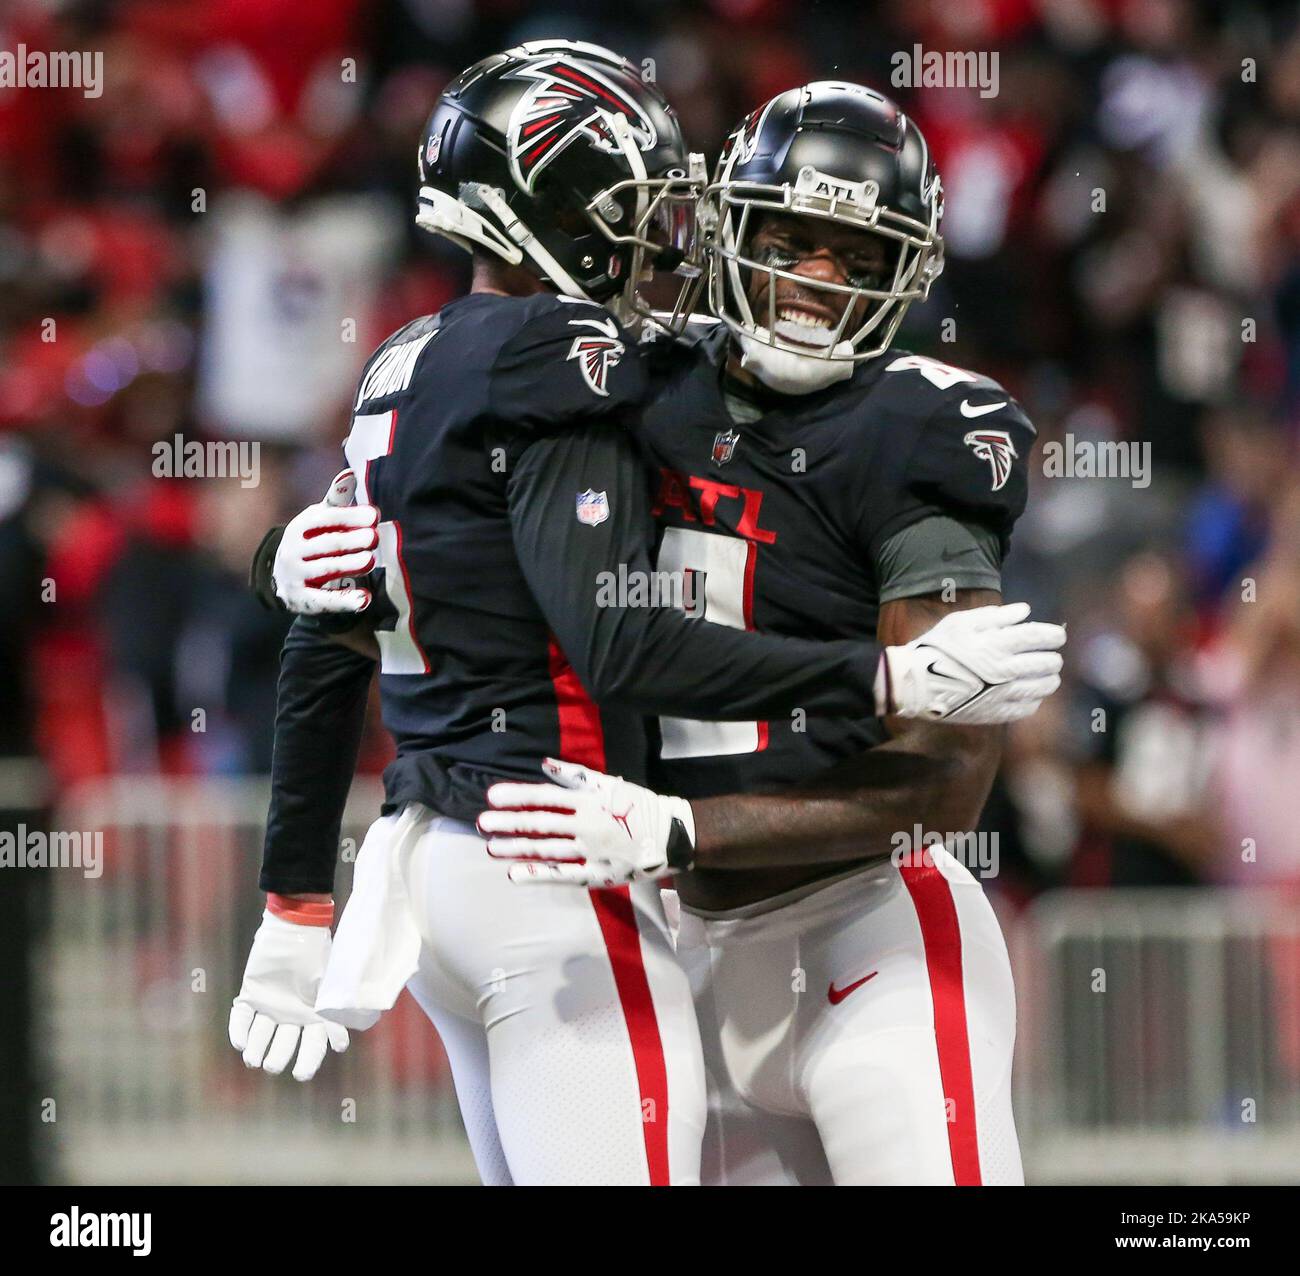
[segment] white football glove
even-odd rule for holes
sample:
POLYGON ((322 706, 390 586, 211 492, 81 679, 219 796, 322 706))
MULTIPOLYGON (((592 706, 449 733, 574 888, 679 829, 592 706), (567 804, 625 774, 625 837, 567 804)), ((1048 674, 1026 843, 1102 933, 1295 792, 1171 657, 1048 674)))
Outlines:
POLYGON ((254 938, 241 989, 231 1009, 228 1028, 231 1045, 242 1053, 245 1065, 278 1076, 298 1053, 292 1076, 301 1081, 311 1080, 321 1066, 328 1046, 340 1053, 350 1044, 346 1027, 322 1019, 313 1009, 332 946, 329 926, 300 924, 272 914, 268 909, 254 938))
POLYGON ((885 648, 878 683, 879 700, 889 714, 962 724, 1002 724, 1030 716, 1060 684, 1061 654, 1067 634, 1061 625, 1026 621, 1030 608, 1026 602, 952 612, 910 644, 885 648))
POLYGON ((489 855, 514 860, 508 874, 511 882, 578 885, 590 888, 607 888, 661 877, 690 868, 696 830, 690 804, 681 798, 663 796, 618 777, 548 757, 542 769, 555 780, 554 784, 499 782, 486 791, 490 808, 479 815, 478 829, 488 840, 489 855))
POLYGON ((371 601, 370 591, 353 585, 352 578, 366 574, 375 566, 374 550, 378 544, 378 510, 373 505, 353 505, 356 483, 352 470, 344 470, 335 478, 324 500, 301 511, 287 524, 275 556, 272 572, 275 595, 295 614, 352 613, 363 611, 371 601))

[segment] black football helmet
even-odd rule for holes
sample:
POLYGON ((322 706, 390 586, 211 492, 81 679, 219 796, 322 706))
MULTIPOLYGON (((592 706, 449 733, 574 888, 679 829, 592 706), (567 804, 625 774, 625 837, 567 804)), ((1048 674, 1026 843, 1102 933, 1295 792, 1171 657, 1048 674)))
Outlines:
POLYGON ((892 101, 864 86, 840 82, 815 82, 780 94, 750 114, 729 138, 700 208, 709 273, 710 309, 729 327, 760 373, 764 362, 794 367, 787 356, 797 356, 805 374, 810 359, 822 364, 821 384, 850 374, 854 363, 877 356, 889 347, 910 303, 926 297, 943 264, 941 184, 921 131, 892 101), (826 219, 880 235, 891 243, 890 268, 885 278, 837 284, 791 275, 789 257, 752 251, 752 236, 763 211, 826 219), (844 309, 838 327, 820 336, 825 345, 783 338, 776 303, 776 279, 795 278, 801 287, 824 291, 835 312, 844 309), (767 313, 754 315, 745 287, 754 270, 770 274, 767 313), (861 300, 867 301, 864 320, 851 332, 845 331, 861 300), (833 371, 824 361, 840 364, 833 371))
POLYGON ((676 313, 683 320, 701 274, 695 235, 695 210, 706 176, 703 156, 687 154, 677 117, 656 86, 645 83, 630 62, 596 45, 562 40, 532 41, 478 62, 460 74, 443 93, 429 119, 420 148, 417 224, 470 250, 482 247, 512 264, 523 264, 564 294, 605 303, 618 313, 651 313, 638 290, 656 267, 681 274, 684 286, 676 313))

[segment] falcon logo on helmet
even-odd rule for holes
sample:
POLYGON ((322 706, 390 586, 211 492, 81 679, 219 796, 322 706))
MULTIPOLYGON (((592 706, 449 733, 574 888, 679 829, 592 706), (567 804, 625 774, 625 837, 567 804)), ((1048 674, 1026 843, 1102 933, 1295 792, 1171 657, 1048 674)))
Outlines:
POLYGON ((1009 435, 1005 431, 990 430, 972 431, 964 436, 963 443, 972 448, 976 457, 989 462, 992 473, 992 490, 996 492, 1004 486, 1010 476, 1013 459, 1019 457, 1009 435))
POLYGON ((511 172, 522 189, 533 194, 538 174, 580 136, 599 149, 615 153, 619 148, 610 122, 619 115, 629 123, 632 138, 643 152, 658 144, 655 126, 638 104, 588 63, 580 67, 559 56, 520 67, 512 76, 535 80, 513 109, 507 131, 511 172))
POLYGON ((586 325, 596 329, 595 333, 582 335, 574 339, 566 360, 576 360, 587 384, 592 391, 601 396, 608 396, 607 380, 610 369, 618 365, 625 350, 623 342, 617 337, 618 329, 613 318, 603 321, 589 319, 571 320, 570 325, 586 325))
POLYGON ((734 136, 733 147, 727 158, 742 164, 750 162, 756 153, 758 138, 762 123, 771 105, 770 101, 762 107, 756 109, 750 113, 734 136))

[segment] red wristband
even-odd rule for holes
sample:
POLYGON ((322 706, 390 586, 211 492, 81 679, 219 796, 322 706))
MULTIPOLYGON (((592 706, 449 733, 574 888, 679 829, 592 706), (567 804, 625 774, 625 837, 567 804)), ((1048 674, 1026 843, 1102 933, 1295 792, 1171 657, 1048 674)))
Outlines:
POLYGON ((334 917, 334 901, 307 901, 288 897, 274 893, 267 893, 267 908, 273 915, 293 923, 301 925, 331 927, 334 917))

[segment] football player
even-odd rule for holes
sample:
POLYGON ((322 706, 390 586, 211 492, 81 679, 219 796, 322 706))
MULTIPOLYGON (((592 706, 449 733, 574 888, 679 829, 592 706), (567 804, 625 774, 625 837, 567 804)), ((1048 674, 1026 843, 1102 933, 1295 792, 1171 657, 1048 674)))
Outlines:
MULTIPOLYGON (((640 229, 634 257, 596 282, 624 315, 640 308, 636 291, 647 255, 671 255, 684 210, 671 204, 648 239, 654 198, 674 199, 688 161, 652 168, 613 144, 628 134, 608 100, 653 97, 659 117, 636 122, 637 149, 667 134, 668 108, 611 56, 549 45, 478 65, 459 80, 432 118, 422 151, 424 225, 502 257, 535 236, 547 257, 512 275, 479 256, 474 295, 390 338, 364 371, 347 458, 383 519, 369 613, 383 654, 381 693, 400 756, 386 774, 389 814, 370 832, 339 938, 369 960, 332 1009, 389 1004, 406 978, 446 1043, 476 1160, 486 1182, 693 1182, 703 1111, 702 1075, 685 982, 673 967, 657 893, 650 884, 533 900, 514 892, 469 823, 493 778, 530 776, 545 753, 644 774, 645 733, 637 710, 722 719, 797 713, 854 721, 883 710, 991 722, 1027 713, 1056 684, 1058 629, 1022 623, 1025 609, 1003 608, 947 618, 921 643, 896 644, 885 653, 862 641, 760 640, 740 623, 694 624, 670 609, 595 605, 597 576, 615 564, 636 572, 651 568, 650 487, 621 427, 633 425, 646 373, 606 311, 562 299, 574 263, 590 273, 614 243, 610 220, 640 229), (549 136, 574 162, 551 178, 528 169, 549 136), (595 212, 607 242, 576 251, 565 240, 595 212), (594 135, 556 133, 591 116, 594 135), (397 913, 415 919, 413 937, 391 922, 397 913), (574 72, 601 90, 583 100, 574 72), (388 947, 366 941, 367 917, 388 947), (615 159, 635 175, 609 178, 615 159)), ((232 1039, 252 1065, 287 1067, 305 1025, 296 1075, 314 1073, 331 1030, 315 996, 327 957, 331 862, 370 668, 298 625, 286 648, 277 725, 275 790, 262 883, 273 894, 232 1019, 232 1039), (291 927, 320 922, 311 946, 291 927)), ((364 505, 346 516, 329 502, 306 512, 261 557, 279 597, 299 610, 357 610, 368 593, 329 597, 328 578, 365 572, 374 534, 364 505)))
MULTIPOLYGON (((517 881, 603 885, 675 874, 683 910, 676 948, 695 989, 711 1092, 703 1178, 714 1183, 1020 1183, 1022 1175, 1009 1093, 1016 1007, 1005 944, 980 884, 939 839, 974 828, 999 761, 999 730, 900 720, 794 718, 739 723, 663 719, 656 777, 668 798, 568 762, 548 762, 552 785, 495 785, 479 823, 517 881), (667 830, 693 830, 688 852, 667 830)), ((990 379, 894 348, 891 341, 910 302, 925 296, 942 265, 940 182, 919 129, 892 102, 857 84, 816 83, 778 95, 733 133, 705 199, 713 325, 662 362, 637 435, 662 469, 657 512, 665 527, 659 561, 701 576, 704 615, 766 632, 828 639, 875 633, 882 643, 906 643, 941 619, 999 599, 1001 562, 1024 499, 1033 428, 1009 393, 990 379)))

